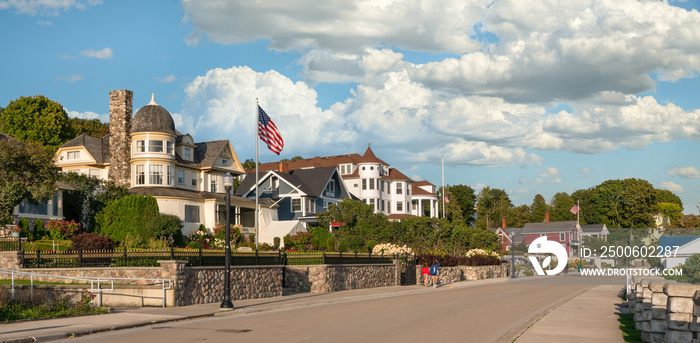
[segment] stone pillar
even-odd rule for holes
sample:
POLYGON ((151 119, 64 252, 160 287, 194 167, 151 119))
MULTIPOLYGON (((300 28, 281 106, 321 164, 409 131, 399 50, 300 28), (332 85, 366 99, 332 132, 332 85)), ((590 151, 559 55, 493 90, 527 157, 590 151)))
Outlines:
POLYGON ((654 280, 650 282, 648 287, 651 292, 651 299, 652 307, 650 313, 650 330, 649 341, 655 343, 663 343, 665 339, 665 333, 667 326, 666 318, 667 314, 666 307, 668 298, 664 291, 665 285, 672 283, 676 283, 676 281, 662 280, 654 280))
POLYGON ((186 304, 185 299, 185 284, 186 280, 185 267, 188 261, 186 260, 161 260, 157 261, 160 264, 161 272, 160 278, 169 279, 173 281, 174 306, 183 306, 186 304))
POLYGON ((642 299, 642 308, 639 316, 641 325, 641 331, 642 333, 641 338, 642 342, 650 342, 651 325, 651 321, 652 299, 651 300, 652 293, 649 288, 649 284, 651 280, 647 279, 642 279, 640 285, 641 283, 642 299))
POLYGON ((0 269, 13 270, 22 269, 22 259, 19 251, 0 251, 0 269))
POLYGON ((110 139, 110 164, 108 174, 108 178, 113 181, 119 186, 130 187, 130 176, 131 172, 130 157, 130 139, 131 123, 133 108, 133 92, 125 89, 110 91, 110 139))
POLYGON ((694 311, 694 305, 693 298, 696 292, 700 290, 700 285, 680 284, 668 284, 664 286, 664 291, 667 296, 667 304, 665 342, 670 343, 691 342, 693 338, 693 334, 690 330, 690 324, 694 311))

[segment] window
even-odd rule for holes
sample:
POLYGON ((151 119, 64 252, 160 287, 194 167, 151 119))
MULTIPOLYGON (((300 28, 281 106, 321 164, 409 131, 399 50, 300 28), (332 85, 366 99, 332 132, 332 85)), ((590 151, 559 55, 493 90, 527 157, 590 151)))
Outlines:
POLYGON ((185 205, 185 222, 197 223, 200 221, 199 216, 199 206, 197 206, 185 205))
POLYGON ((148 145, 148 150, 149 152, 153 152, 162 153, 163 151, 163 141, 149 140, 148 145))
POLYGON ((301 212, 301 199, 299 198, 294 198, 296 199, 291 199, 292 211, 293 212, 301 212))
POLYGON ((227 159, 222 159, 221 162, 223 165, 228 165, 229 163, 227 159))
POLYGON ((184 184, 185 180, 185 171, 183 170, 178 170, 178 184, 184 184))
POLYGON ((397 183, 396 186, 396 194, 402 194, 402 183, 397 183))
POLYGON ((149 183, 151 184, 158 185, 162 185, 163 183, 163 165, 150 165, 149 168, 149 183))
POLYGON ((391 194, 391 188, 389 183, 387 180, 386 185, 387 194, 391 194))
POLYGON ((307 212, 315 213, 316 211, 315 206, 316 208, 314 199, 307 199, 307 212))
POLYGON ((565 241, 566 235, 565 233, 560 233, 560 241, 565 241))
POLYGON ((379 187, 380 192, 384 192, 384 181, 378 180, 379 187))
POLYGON ((278 189, 279 185, 279 181, 278 177, 274 176, 272 176, 270 181, 271 183, 271 189, 274 190, 278 189))
POLYGON ((387 213, 389 213, 390 215, 391 211, 391 201, 388 201, 387 204, 387 213))
POLYGON ((409 186, 407 184, 406 190, 406 194, 409 195, 411 194, 411 190, 409 186))
POLYGON ((197 186, 197 181, 196 174, 193 173, 193 176, 191 181, 191 185, 193 186, 197 186))
POLYGON ((414 200, 413 202, 412 200, 412 209, 413 211, 417 210, 418 205, 418 201, 414 200))
POLYGON ((192 152, 191 148, 186 148, 188 147, 184 148, 184 159, 187 160, 192 160, 192 152))
POLYGON ((380 206, 379 212, 384 212, 385 204, 385 202, 381 200, 379 202, 379 208, 380 206))
POLYGON ((48 215, 48 204, 45 202, 40 202, 36 205, 33 204, 26 199, 24 199, 22 203, 19 204, 19 212, 29 214, 48 215))
POLYGON ((174 167, 169 165, 167 167, 167 185, 168 185, 172 186, 174 182, 174 167))
POLYGON ((327 186, 327 191, 330 192, 335 192, 335 180, 330 180, 327 186))
POLYGON ((540 234, 540 237, 546 237, 546 234, 540 234))
POLYGON ((369 179, 369 189, 371 190, 375 189, 375 179, 369 179))
POLYGON ((366 190, 367 188, 367 179, 362 179, 362 190, 366 190))
POLYGON ((141 164, 135 166, 135 171, 136 177, 135 181, 136 185, 144 185, 145 183, 145 165, 141 164))
POLYGON ((142 153, 145 152, 145 141, 143 140, 138 140, 136 143, 136 152, 142 153))
POLYGON ((173 154, 173 143, 169 141, 166 143, 167 149, 167 154, 173 154))
POLYGON ((67 152, 67 158, 68 160, 75 159, 79 159, 80 157, 80 151, 71 151, 67 152))
POLYGON ((369 205, 371 205, 372 206, 374 210, 376 210, 375 201, 375 199, 369 199, 369 205))
POLYGON ((213 194, 214 193, 217 191, 217 187, 216 180, 215 176, 211 175, 210 178, 211 179, 210 186, 210 190, 213 194))
POLYGON ((351 174, 352 172, 352 165, 350 164, 344 164, 340 166, 340 171, 341 175, 351 174))
POLYGON ((401 201, 397 202, 397 212, 403 212, 403 202, 399 202, 401 201))

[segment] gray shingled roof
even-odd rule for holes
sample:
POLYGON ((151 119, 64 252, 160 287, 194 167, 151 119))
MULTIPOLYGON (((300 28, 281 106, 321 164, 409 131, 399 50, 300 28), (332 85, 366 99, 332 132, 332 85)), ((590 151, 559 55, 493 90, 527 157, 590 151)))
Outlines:
POLYGON ((516 234, 515 235, 514 242, 515 244, 519 244, 523 243, 525 238, 525 234, 522 232, 524 228, 504 228, 506 229, 501 229, 509 235, 512 233, 516 234))
POLYGON ((61 146, 62 148, 75 147, 84 147, 88 152, 96 161, 98 163, 108 163, 110 155, 109 152, 109 134, 102 138, 93 137, 85 134, 82 134, 61 146))
POLYGON ((569 232, 573 231, 576 227, 577 223, 576 221, 561 221, 559 222, 549 222, 527 223, 523 226, 521 233, 524 234, 540 233, 561 232, 569 232))
POLYGON ((605 226, 605 224, 589 224, 587 225, 582 225, 581 228, 583 232, 588 233, 602 233, 605 226))
POLYGON ((196 146, 194 155, 196 164, 197 162, 203 167, 209 167, 214 164, 221 153, 229 143, 227 140, 220 140, 216 141, 204 142, 199 143, 195 143, 196 146))
POLYGON ((686 236, 661 236, 659 239, 659 247, 665 247, 682 246, 691 242, 699 238, 700 238, 700 235, 690 235, 686 236))
MULTIPOLYGON (((335 167, 321 167, 323 168, 302 169, 290 171, 289 173, 281 173, 277 171, 273 171, 274 174, 294 187, 300 186, 299 190, 305 194, 314 197, 320 197, 328 182, 336 169, 335 167)), ((235 192, 236 195, 242 196, 255 187, 255 173, 248 173, 235 192)), ((268 173, 261 173, 260 178, 264 177, 268 173)))
POLYGON ((177 135, 174 122, 170 114, 166 109, 159 105, 149 104, 138 110, 134 116, 132 122, 132 133, 137 132, 162 132, 177 135))

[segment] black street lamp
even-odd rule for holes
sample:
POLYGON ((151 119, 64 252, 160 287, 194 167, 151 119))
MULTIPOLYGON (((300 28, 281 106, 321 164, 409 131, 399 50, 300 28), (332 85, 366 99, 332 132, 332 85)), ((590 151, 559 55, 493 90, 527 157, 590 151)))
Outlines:
POLYGON ((231 300, 231 270, 230 261, 231 257, 230 234, 230 197, 234 182, 233 176, 229 173, 223 176, 223 182, 226 193, 226 215, 225 238, 225 269, 224 296, 220 308, 233 309, 234 306, 231 300))
POLYGON ((515 232, 511 232, 510 236, 511 238, 511 251, 512 257, 511 261, 512 265, 512 269, 511 278, 516 278, 515 258, 514 243, 515 236, 515 232))

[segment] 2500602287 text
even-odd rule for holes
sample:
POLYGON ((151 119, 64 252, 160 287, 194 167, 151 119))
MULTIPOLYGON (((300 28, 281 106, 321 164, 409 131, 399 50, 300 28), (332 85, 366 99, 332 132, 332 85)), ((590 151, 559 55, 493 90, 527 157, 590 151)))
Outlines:
POLYGON ((658 246, 659 247, 651 246, 602 246, 599 252, 588 248, 580 249, 580 257, 585 258, 593 256, 604 258, 652 258, 675 257, 679 246, 664 246, 666 247, 658 246))

